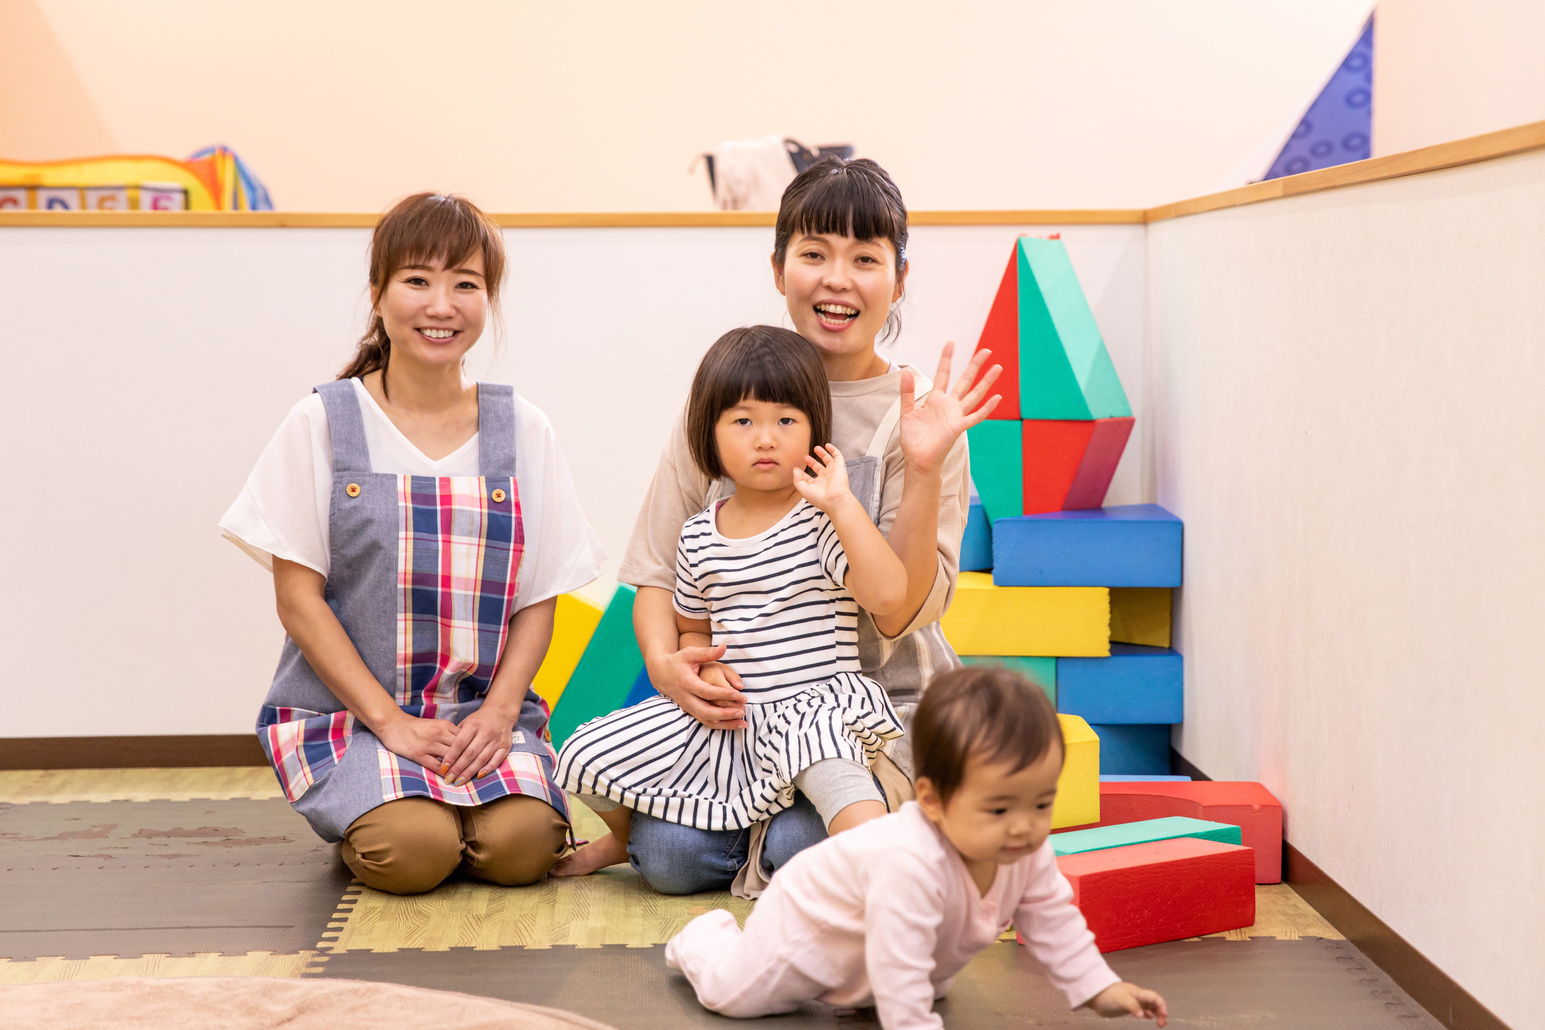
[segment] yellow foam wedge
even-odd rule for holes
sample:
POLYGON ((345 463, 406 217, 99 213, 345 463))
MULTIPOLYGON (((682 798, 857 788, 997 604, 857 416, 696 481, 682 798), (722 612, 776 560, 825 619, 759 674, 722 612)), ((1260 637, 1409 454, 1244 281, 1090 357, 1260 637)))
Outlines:
POLYGON ((558 597, 553 636, 546 657, 535 675, 533 685, 537 692, 547 703, 550 709, 556 705, 602 617, 603 611, 591 602, 575 594, 565 594, 558 597))
POLYGON ((1064 765, 1059 777, 1052 819, 1052 829, 1059 829, 1098 822, 1100 818, 1099 738, 1084 719, 1075 715, 1059 714, 1066 750, 1064 765))
POLYGON ((1172 588, 1110 588, 1111 624, 1111 640, 1116 642, 1164 648, 1172 647, 1172 588))
POLYGON ((1081 657, 1109 657, 1110 591, 1104 587, 1006 587, 993 585, 990 572, 960 572, 952 605, 940 622, 946 636, 958 655, 1081 657))

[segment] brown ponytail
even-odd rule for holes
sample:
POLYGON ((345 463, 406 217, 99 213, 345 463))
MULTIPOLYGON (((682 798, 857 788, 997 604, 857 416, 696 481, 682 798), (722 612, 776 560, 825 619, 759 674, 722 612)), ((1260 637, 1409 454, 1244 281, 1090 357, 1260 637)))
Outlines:
POLYGON ((351 361, 338 373, 337 379, 356 378, 388 367, 391 345, 378 306, 392 274, 408 265, 423 264, 450 268, 476 253, 481 253, 491 314, 497 316, 499 309, 499 290, 504 276, 505 260, 502 231, 490 217, 461 196, 425 192, 408 197, 394 205, 377 224, 372 236, 368 280, 373 302, 369 330, 361 337, 351 361))

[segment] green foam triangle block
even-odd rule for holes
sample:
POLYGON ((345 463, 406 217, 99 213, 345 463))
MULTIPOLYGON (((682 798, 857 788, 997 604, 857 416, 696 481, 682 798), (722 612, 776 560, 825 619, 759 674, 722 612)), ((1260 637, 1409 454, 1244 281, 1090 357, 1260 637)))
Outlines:
POLYGON ((1236 825, 1176 816, 1055 833, 1049 838, 1055 854, 1060 856, 1186 837, 1198 838, 1242 846, 1242 829, 1236 825))
POLYGON ((1018 238, 1018 352, 1021 418, 1041 420, 1089 420, 1131 416, 1131 408, 1061 239, 1018 238))
POLYGON ((553 745, 559 748, 582 723, 622 708, 645 664, 633 630, 632 611, 636 590, 631 585, 619 584, 552 713, 549 726, 553 745))

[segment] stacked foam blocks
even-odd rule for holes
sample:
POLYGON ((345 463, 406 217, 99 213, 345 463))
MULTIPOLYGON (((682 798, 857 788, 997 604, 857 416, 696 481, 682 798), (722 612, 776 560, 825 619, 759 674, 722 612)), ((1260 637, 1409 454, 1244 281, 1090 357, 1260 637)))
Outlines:
POLYGON ((1102 951, 1240 928, 1254 922, 1255 881, 1272 882, 1281 874, 1257 854, 1280 855, 1280 809, 1260 785, 1180 783, 1168 776, 1170 728, 1182 720, 1183 658, 1171 648, 1171 591, 1181 583, 1183 529, 1180 520, 1156 505, 1101 507, 1133 424, 1130 407, 1061 240, 1022 237, 1017 241, 980 340, 1004 370, 995 388, 1004 396, 993 418, 970 430, 973 492, 955 600, 942 625, 966 663, 1003 665, 1021 672, 1047 692, 1063 721, 1093 735, 1097 767, 1092 775, 1085 759, 1073 779, 1109 774, 1111 781, 1077 784, 1100 795, 1094 820, 1081 803, 1064 809, 1060 793, 1071 785, 1064 770, 1050 844, 1102 951))

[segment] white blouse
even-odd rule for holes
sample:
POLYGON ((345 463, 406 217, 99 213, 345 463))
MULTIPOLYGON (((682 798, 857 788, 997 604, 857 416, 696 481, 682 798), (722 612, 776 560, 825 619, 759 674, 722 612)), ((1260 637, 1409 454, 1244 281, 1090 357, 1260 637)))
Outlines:
MULTIPOLYGON (((293 407, 263 451, 239 496, 218 523, 225 536, 270 571, 274 555, 328 575, 330 562, 329 519, 333 472, 333 453, 328 422, 320 395, 312 393, 293 407)), ((516 394, 515 401, 516 475, 525 540, 513 611, 583 586, 597 576, 607 552, 583 515, 564 454, 543 411, 516 394)), ((447 477, 480 475, 478 435, 438 461, 429 459, 400 432, 357 378, 353 380, 374 473, 447 477)))

